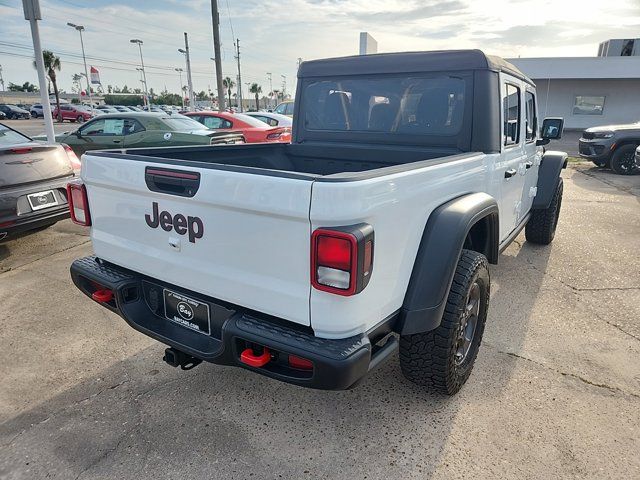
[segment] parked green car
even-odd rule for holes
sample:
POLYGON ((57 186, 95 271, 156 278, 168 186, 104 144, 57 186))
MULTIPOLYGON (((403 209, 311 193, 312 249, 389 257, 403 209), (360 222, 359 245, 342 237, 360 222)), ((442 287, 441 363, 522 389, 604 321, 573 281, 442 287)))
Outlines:
MULTIPOLYGON (((162 113, 139 112, 117 113, 100 115, 92 120, 85 123, 75 131, 67 132, 56 135, 56 142, 68 144, 78 156, 89 150, 121 148, 130 148, 225 144, 244 143, 244 138, 242 134, 236 132, 209 130, 199 122, 181 115, 170 115, 162 113)), ((46 140, 46 136, 32 137, 37 140, 46 140)))

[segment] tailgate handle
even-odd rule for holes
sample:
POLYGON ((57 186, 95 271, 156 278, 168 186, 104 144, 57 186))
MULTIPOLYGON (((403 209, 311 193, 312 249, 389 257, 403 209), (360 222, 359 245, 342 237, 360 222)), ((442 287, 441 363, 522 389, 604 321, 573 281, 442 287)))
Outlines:
POLYGON ((182 170, 168 169, 152 167, 146 167, 145 172, 145 181, 147 186, 151 191, 186 197, 193 197, 198 190, 200 182, 200 173, 182 170))

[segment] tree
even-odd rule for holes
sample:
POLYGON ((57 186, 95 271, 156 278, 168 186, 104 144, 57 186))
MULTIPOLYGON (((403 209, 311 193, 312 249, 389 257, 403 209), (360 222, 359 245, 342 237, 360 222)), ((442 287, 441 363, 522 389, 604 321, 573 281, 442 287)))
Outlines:
POLYGON ((32 93, 39 92, 39 90, 37 86, 27 81, 22 85, 18 85, 10 82, 8 88, 9 91, 22 92, 27 92, 32 93))
MULTIPOLYGON (((62 116, 60 112, 60 105, 59 92, 57 84, 57 80, 56 71, 61 71, 61 65, 60 58, 55 55, 52 51, 47 50, 43 50, 42 54, 44 62, 44 68, 47 74, 47 76, 53 86, 56 102, 56 107, 58 111, 58 120, 62 122, 62 116)), ((34 60, 33 64, 36 69, 36 63, 34 60)))
POLYGON ((253 83, 250 87, 249 91, 255 95, 256 105, 256 110, 259 110, 259 94, 262 93, 262 88, 257 83, 253 83))
POLYGON ((203 90, 195 94, 195 96, 196 100, 200 101, 204 101, 208 99, 208 97, 207 93, 203 90))
POLYGON ((229 77, 227 77, 223 79, 223 84, 227 91, 229 103, 229 106, 231 106, 231 89, 235 86, 235 82, 229 77))

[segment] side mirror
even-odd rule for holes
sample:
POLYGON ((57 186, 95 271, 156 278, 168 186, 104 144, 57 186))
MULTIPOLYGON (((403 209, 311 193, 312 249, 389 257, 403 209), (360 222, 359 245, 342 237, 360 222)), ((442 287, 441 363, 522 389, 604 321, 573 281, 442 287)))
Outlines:
POLYGON ((559 140, 562 136, 564 124, 564 119, 559 117, 550 117, 544 119, 541 131, 541 139, 537 141, 537 145, 544 145, 548 144, 552 140, 559 140))
POLYGON ((81 130, 77 130, 72 133, 78 138, 81 138, 82 136, 81 132, 79 131, 81 130))

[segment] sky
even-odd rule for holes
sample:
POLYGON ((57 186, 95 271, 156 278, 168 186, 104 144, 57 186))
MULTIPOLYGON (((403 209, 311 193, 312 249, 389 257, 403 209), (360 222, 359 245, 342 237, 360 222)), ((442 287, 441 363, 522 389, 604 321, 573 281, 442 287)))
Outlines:
MULTIPOLYGON (((266 72, 272 72, 273 88, 281 90, 284 74, 288 93, 294 93, 298 57, 304 60, 358 54, 359 32, 367 31, 378 41, 378 52, 474 48, 505 57, 596 56, 599 42, 612 38, 640 38, 640 0, 472 0, 219 0, 223 75, 236 79, 237 67, 234 57, 234 39, 239 37, 242 83, 258 83, 266 94, 270 88, 266 72)), ((158 92, 166 88, 172 92, 179 92, 180 80, 175 68, 186 69, 184 56, 176 50, 184 47, 184 31, 189 34, 194 90, 215 89, 210 0, 138 0, 134 2, 97 0, 41 0, 42 19, 40 29, 43 48, 51 50, 61 58, 62 70, 58 75, 60 87, 70 93, 74 74, 83 72, 79 34, 67 22, 84 25, 85 49, 89 64, 99 69, 102 85, 140 87, 139 50, 128 41, 134 37, 143 40, 143 53, 149 87, 158 92)), ((37 76, 32 64, 33 52, 29 24, 24 18, 21 0, 0 0, 0 58, 5 84, 31 82, 37 84, 37 76)))

